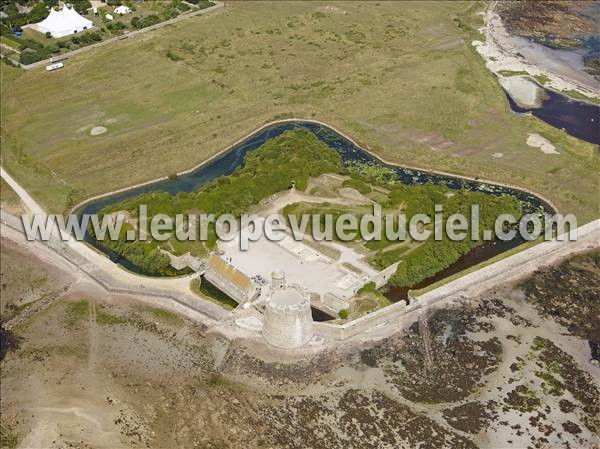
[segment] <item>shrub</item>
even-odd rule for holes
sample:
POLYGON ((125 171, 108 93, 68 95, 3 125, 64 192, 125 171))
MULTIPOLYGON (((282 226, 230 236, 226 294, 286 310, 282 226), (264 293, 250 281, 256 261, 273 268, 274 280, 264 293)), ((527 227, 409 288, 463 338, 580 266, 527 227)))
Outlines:
POLYGON ((139 29, 153 25, 158 23, 161 22, 160 17, 154 14, 143 18, 136 17, 132 17, 131 24, 134 28, 139 29))
POLYGON ((341 309, 338 313, 339 317, 344 320, 348 318, 349 314, 349 311, 346 309, 341 309))
POLYGON ((357 294, 368 293, 376 291, 376 286, 375 282, 371 281, 371 282, 366 283, 363 287, 358 290, 357 294))
POLYGON ((98 42, 102 40, 102 35, 98 32, 92 32, 87 35, 93 40, 93 41, 98 42))
POLYGON ((352 178, 354 179, 350 179, 343 182, 343 187, 347 187, 352 188, 358 191, 359 193, 363 194, 367 194, 372 192, 372 188, 370 185, 359 179, 356 179, 352 178))
POLYGON ((70 0, 69 2, 79 14, 85 15, 88 12, 86 11, 92 7, 92 6, 89 0, 70 0))
POLYGON ((3 57, 5 58, 1 58, 2 62, 8 65, 9 66, 13 67, 17 67, 12 61, 12 60, 7 57, 3 57))
MULTIPOLYGON (((199 210, 216 216, 228 213, 238 217, 252 206, 271 195, 289 188, 292 180, 305 179, 309 177, 338 171, 341 165, 341 156, 322 142, 310 131, 299 129, 287 131, 278 136, 267 141, 259 148, 246 154, 244 158, 244 163, 230 175, 220 177, 206 183, 196 192, 182 192, 174 196, 164 192, 153 192, 113 205, 102 210, 101 214, 120 210, 137 211, 139 204, 148 204, 148 218, 162 212, 172 217, 187 210, 199 210)), ((140 242, 115 242, 104 240, 103 245, 107 246, 139 266, 141 262, 148 271, 156 271, 154 257, 147 259, 143 251, 149 247, 140 242)), ((214 240, 206 245, 211 246, 214 240)))
POLYGON ((38 42, 28 39, 21 39, 23 48, 29 48, 35 50, 42 50, 44 47, 44 45, 38 42))
POLYGON ((17 349, 19 342, 17 337, 9 330, 5 327, 4 323, 0 319, 0 359, 1 361, 9 351, 13 351, 17 349))
POLYGON ((114 22, 109 22, 106 24, 106 28, 111 31, 121 31, 126 28, 126 25, 123 23, 119 21, 112 21, 114 22))
POLYGON ((46 5, 42 2, 37 2, 33 7, 27 16, 27 23, 36 23, 41 21, 49 15, 49 11, 46 9, 46 5))
POLYGON ((25 65, 28 65, 40 61, 49 57, 51 52, 44 48, 44 49, 36 51, 29 48, 27 48, 22 51, 20 58, 20 62, 25 65))
POLYGON ((45 35, 47 39, 51 39, 52 37, 51 31, 50 33, 49 31, 45 33, 45 35))
POLYGON ((179 61, 183 59, 183 58, 170 50, 168 50, 166 54, 167 57, 173 61, 179 61))
POLYGON ((163 12, 163 16, 165 20, 168 20, 177 17, 180 13, 177 9, 173 8, 168 8, 163 12))

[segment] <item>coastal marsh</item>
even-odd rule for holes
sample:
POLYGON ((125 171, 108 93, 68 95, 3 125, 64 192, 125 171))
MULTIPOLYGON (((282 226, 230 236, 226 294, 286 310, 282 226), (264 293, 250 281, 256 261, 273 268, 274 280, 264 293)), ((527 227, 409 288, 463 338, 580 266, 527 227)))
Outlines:
POLYGON ((62 71, 50 74, 41 69, 24 72, 2 65, 2 142, 4 166, 50 211, 61 212, 91 196, 185 170, 203 161, 268 121, 293 117, 320 119, 340 128, 364 146, 390 162, 504 182, 535 191, 553 202, 561 212, 576 212, 581 224, 599 215, 597 196, 600 168, 595 146, 571 137, 532 117, 511 114, 503 92, 471 45, 474 29, 481 25, 480 7, 461 2, 359 3, 280 3, 230 2, 223 10, 73 57, 62 71), (541 133, 560 149, 561 171, 553 172, 556 162, 526 144, 528 133, 541 133), (104 126, 109 130, 100 136, 89 136, 91 126, 104 126), (182 59, 174 61, 166 55, 169 50, 182 59), (491 156, 500 151, 502 159, 491 156))

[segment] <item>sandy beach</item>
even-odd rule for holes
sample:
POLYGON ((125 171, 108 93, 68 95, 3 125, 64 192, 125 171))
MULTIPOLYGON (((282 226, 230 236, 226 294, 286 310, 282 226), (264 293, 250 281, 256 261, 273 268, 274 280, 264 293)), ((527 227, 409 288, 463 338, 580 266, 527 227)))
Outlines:
MULTIPOLYGON (((544 76, 544 87, 560 92, 565 91, 576 91, 588 97, 600 98, 600 83, 592 76, 579 69, 582 65, 578 59, 578 55, 572 52, 547 48, 523 38, 511 36, 504 26, 500 17, 495 11, 495 3, 488 8, 485 14, 485 26, 480 30, 485 37, 485 41, 472 41, 478 52, 486 61, 486 65, 489 70, 500 78, 506 78, 506 74, 510 72, 526 73, 533 77, 538 76, 544 76)), ((511 88, 503 84, 504 88, 511 88)), ((513 92, 509 91, 512 97, 513 92)))

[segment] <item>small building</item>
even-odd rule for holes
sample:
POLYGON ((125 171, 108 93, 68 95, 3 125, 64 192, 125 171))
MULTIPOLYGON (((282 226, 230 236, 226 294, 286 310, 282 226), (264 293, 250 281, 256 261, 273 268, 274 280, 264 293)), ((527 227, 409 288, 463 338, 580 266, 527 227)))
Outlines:
POLYGON ((213 254, 209 256, 206 266, 205 278, 211 283, 237 302, 242 303, 250 301, 256 297, 258 292, 252 280, 229 263, 217 254, 213 254))
POLYGON ((94 23, 90 20, 82 16, 73 8, 66 5, 60 10, 50 9, 49 15, 42 21, 32 26, 32 28, 41 33, 50 33, 51 37, 58 38, 81 32, 94 27, 94 23))
POLYGON ((131 12, 131 10, 128 6, 124 5, 119 5, 121 6, 116 7, 114 11, 115 14, 122 15, 127 14, 131 12))

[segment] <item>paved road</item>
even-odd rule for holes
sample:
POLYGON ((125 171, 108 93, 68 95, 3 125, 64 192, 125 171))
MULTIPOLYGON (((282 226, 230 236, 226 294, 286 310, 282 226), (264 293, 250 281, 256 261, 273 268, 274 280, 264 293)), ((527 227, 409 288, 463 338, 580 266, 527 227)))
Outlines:
POLYGON ((215 4, 214 6, 196 11, 191 13, 181 15, 169 20, 122 35, 107 39, 100 42, 83 47, 69 52, 58 55, 55 57, 40 61, 27 65, 22 65, 20 66, 26 70, 28 70, 43 66, 59 60, 62 61, 76 55, 107 44, 113 43, 120 40, 129 40, 139 35, 162 27, 167 25, 174 24, 195 16, 200 15, 207 14, 224 7, 224 2, 212 0, 215 4))

